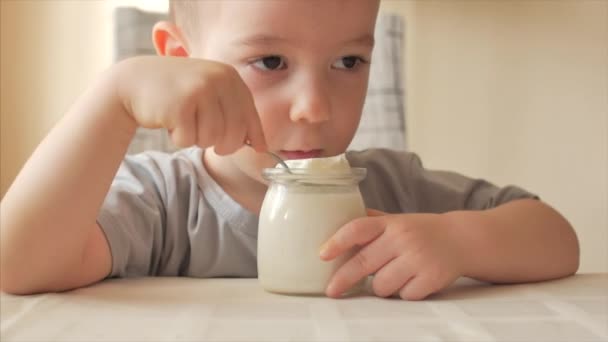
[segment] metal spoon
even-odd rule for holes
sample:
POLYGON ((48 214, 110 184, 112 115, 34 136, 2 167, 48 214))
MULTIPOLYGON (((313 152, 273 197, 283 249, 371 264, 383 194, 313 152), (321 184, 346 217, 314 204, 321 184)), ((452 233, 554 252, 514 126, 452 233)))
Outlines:
MULTIPOLYGON (((274 153, 269 151, 265 151, 265 153, 267 153, 269 155, 284 168, 286 169, 288 173, 291 173, 291 171, 289 167, 281 157, 274 153)), ((250 147, 251 147, 251 143, 248 141, 247 141, 244 143, 250 147)))

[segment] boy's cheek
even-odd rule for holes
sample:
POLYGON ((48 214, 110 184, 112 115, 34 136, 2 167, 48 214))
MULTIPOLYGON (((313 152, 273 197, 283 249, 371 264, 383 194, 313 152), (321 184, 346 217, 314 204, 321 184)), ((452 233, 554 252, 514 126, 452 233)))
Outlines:
POLYGON ((237 70, 242 79, 253 94, 258 93, 262 91, 268 87, 268 82, 263 79, 259 74, 259 72, 254 71, 251 66, 248 65, 244 66, 238 66, 237 70))

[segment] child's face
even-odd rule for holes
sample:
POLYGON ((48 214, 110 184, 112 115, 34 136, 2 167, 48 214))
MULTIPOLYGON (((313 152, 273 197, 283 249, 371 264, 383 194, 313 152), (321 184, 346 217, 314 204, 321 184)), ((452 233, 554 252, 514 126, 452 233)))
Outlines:
MULTIPOLYGON (((202 24, 199 41, 191 42, 191 57, 210 59, 233 65, 251 90, 259 113, 269 149, 288 159, 319 157, 336 155, 344 152, 350 143, 358 125, 366 93, 373 42, 373 34, 378 8, 378 0, 325 0, 303 1, 299 0, 263 1, 240 1, 223 1, 213 5, 213 12, 201 15, 207 22, 202 24)), ((259 180, 260 168, 274 166, 274 161, 264 154, 257 154, 250 148, 245 147, 230 157, 239 167, 259 180)))

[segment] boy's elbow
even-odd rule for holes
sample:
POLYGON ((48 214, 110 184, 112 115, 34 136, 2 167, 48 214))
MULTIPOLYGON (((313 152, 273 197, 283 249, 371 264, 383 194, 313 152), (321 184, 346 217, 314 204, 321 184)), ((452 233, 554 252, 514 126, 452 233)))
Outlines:
POLYGON ((28 295, 60 291, 69 289, 67 282, 68 278, 64 277, 54 277, 53 273, 41 274, 45 272, 32 272, 29 267, 20 262, 7 262, 3 259, 0 263, 0 292, 15 295, 28 295))
POLYGON ((29 295, 39 292, 34 285, 34 281, 17 265, 3 261, 7 258, 2 258, 3 260, 0 264, 0 291, 6 293, 16 295, 29 295))
POLYGON ((563 257, 562 264, 563 276, 570 276, 575 274, 578 272, 580 265, 580 245, 579 240, 575 231, 571 224, 562 216, 560 214, 562 220, 563 242, 562 253, 563 257))
POLYGON ((579 269, 580 265, 580 246, 579 241, 576 234, 572 228, 572 238, 570 250, 570 257, 569 257, 566 269, 567 273, 567 276, 573 275, 577 273, 579 269))
POLYGON ((569 273, 569 275, 573 275, 577 273, 579 269, 580 265, 580 257, 577 255, 576 261, 574 262, 572 267, 569 273))
POLYGON ((0 281, 0 292, 1 292, 13 295, 27 295, 34 294, 34 292, 21 285, 17 283, 12 283, 4 281, 0 281))
POLYGON ((12 225, 7 222, 5 213, 3 213, 2 222, 2 228, 0 231, 0 292, 17 295, 25 295, 34 293, 34 288, 31 286, 33 281, 31 272, 28 272, 27 258, 29 253, 23 253, 24 249, 19 247, 18 243, 13 238, 15 234, 11 234, 11 232, 20 231, 19 227, 12 225))
POLYGON ((18 273, 12 273, 2 270, 0 273, 0 292, 1 292, 13 295, 30 295, 50 292, 54 292, 53 287, 39 279, 18 273))
POLYGON ((578 272, 580 265, 580 245, 578 237, 574 228, 566 218, 554 208, 543 202, 536 202, 537 205, 540 204, 544 210, 545 213, 543 217, 548 224, 547 226, 551 227, 550 232, 555 238, 553 248, 558 249, 552 254, 554 259, 559 266, 559 276, 565 277, 573 275, 578 272))
POLYGON ((0 255, 0 291, 6 293, 16 295, 28 295, 43 292, 43 285, 40 278, 36 276, 27 270, 28 267, 18 260, 18 258, 14 255, 8 255, 5 251, 9 248, 5 248, 0 255))
POLYGON ((13 273, 6 271, 6 267, 0 267, 0 291, 4 293, 15 295, 27 295, 36 293, 32 287, 28 286, 27 282, 19 278, 24 278, 18 276, 13 273))

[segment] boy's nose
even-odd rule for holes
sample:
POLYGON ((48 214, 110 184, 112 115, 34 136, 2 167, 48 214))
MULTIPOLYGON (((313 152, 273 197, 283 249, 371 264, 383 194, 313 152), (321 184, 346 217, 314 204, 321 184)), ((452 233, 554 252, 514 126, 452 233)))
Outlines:
POLYGON ((320 123, 329 120, 331 111, 330 101, 328 92, 324 86, 318 82, 312 82, 304 87, 300 86, 298 91, 294 92, 290 113, 290 118, 292 122, 305 122, 311 124, 320 123))

